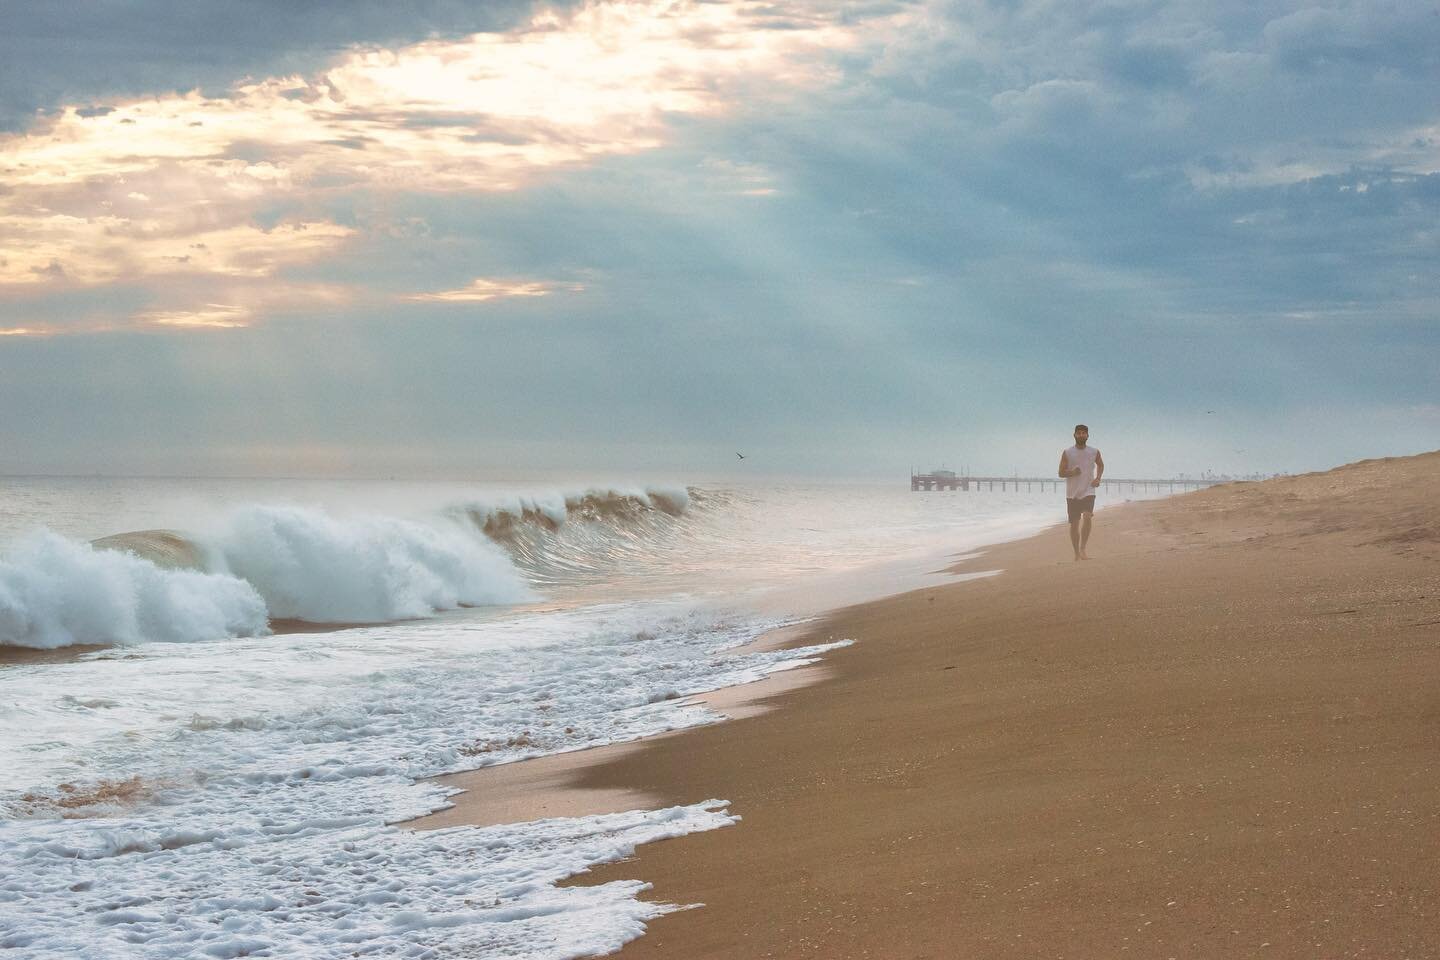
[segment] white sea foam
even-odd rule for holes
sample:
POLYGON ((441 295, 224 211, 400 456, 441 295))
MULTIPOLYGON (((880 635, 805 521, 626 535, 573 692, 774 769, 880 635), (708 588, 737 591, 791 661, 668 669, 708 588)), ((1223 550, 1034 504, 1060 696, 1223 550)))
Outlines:
POLYGON ((131 644, 149 641, 196 641, 265 633, 267 619, 294 619, 318 623, 387 622, 425 617, 458 607, 513 604, 536 599, 533 585, 617 570, 661 528, 657 524, 683 514, 691 499, 687 489, 602 487, 571 493, 502 496, 484 500, 452 502, 411 518, 355 510, 339 513, 318 507, 287 504, 235 505, 187 537, 161 530, 108 536, 92 546, 40 530, 11 545, 0 562, 0 644, 50 648, 76 644, 131 644), (177 564, 199 565, 201 570, 176 569, 177 564), (564 537, 543 539, 562 528, 564 537))
POLYGON ((553 882, 651 839, 722 825, 731 819, 716 803, 611 817, 415 835, 383 826, 445 806, 448 791, 416 777, 616 741, 713 721, 716 715, 678 699, 808 660, 829 647, 735 656, 722 652, 776 623, 697 612, 673 602, 515 616, 503 621, 451 621, 195 645, 186 657, 165 656, 163 647, 139 647, 123 659, 94 658, 45 669, 69 690, 62 704, 20 669, 0 672, 0 700, 28 720, 0 749, 0 766, 15 772, 0 794, 8 820, 0 822, 0 939, 37 958, 238 955, 341 957, 362 950, 385 956, 426 956, 440 944, 480 955, 550 958, 605 952, 638 935, 644 920, 666 909, 635 900, 638 884, 561 891, 553 882), (134 783, 127 802, 113 803, 106 784, 134 783), (100 688, 127 692, 102 704, 93 693, 100 688))
POLYGON ((485 605, 521 602, 534 596, 505 553, 476 530, 439 518, 426 522, 382 516, 334 516, 316 509, 287 506, 252 506, 234 512, 214 535, 202 538, 199 546, 215 569, 245 579, 262 595, 271 616, 323 623, 380 622, 422 617, 464 605, 485 605))
POLYGON ((133 644, 148 641, 177 642, 266 633, 266 606, 259 593, 246 581, 228 575, 162 568, 147 560, 121 552, 101 550, 43 531, 32 534, 12 546, 0 560, 0 644, 49 649, 75 644, 133 644))
POLYGON ((638 900, 646 884, 623 880, 596 886, 558 887, 557 882, 600 863, 626 858, 638 845, 733 823, 722 800, 688 806, 505 826, 420 833, 374 826, 325 829, 238 855, 225 849, 137 851, 96 861, 66 859, 63 846, 31 848, 22 875, 0 878, 0 946, 31 960, 72 960, 77 957, 129 958, 232 957, 326 958, 466 956, 547 960, 607 954, 643 933, 645 922, 677 907, 638 900))

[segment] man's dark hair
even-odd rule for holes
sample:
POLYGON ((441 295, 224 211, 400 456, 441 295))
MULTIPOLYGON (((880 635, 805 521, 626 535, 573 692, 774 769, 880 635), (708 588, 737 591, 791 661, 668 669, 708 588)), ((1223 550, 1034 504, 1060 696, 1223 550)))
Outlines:
POLYGON ((1087 425, 1083 424, 1077 424, 1074 429, 1075 431, 1084 430, 1088 433, 1089 429, 1087 425))

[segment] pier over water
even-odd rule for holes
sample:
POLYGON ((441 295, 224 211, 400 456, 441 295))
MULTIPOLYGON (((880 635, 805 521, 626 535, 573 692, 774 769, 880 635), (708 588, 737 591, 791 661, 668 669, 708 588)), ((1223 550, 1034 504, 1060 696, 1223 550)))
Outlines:
MULTIPOLYGON (((1057 477, 1005 477, 960 475, 950 471, 942 470, 927 474, 911 474, 911 491, 994 491, 997 487, 1002 491, 1062 491, 1065 481, 1057 477)), ((1172 492, 1199 489, 1230 481, 1219 479, 1169 478, 1112 478, 1106 475, 1101 482, 1101 487, 1136 492, 1172 492)))

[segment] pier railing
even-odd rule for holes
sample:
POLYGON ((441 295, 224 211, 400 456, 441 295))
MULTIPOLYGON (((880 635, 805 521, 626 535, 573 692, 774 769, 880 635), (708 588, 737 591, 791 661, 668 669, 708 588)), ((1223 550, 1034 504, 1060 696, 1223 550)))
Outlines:
MULTIPOLYGON (((1064 480, 1056 477, 998 477, 963 475, 941 474, 911 474, 911 491, 948 491, 994 490, 998 487, 1002 491, 1038 490, 1058 492, 1063 489, 1064 480)), ((1173 492, 1205 488, 1229 480, 1193 478, 1114 478, 1107 476, 1102 479, 1102 488, 1140 492, 1173 492)))

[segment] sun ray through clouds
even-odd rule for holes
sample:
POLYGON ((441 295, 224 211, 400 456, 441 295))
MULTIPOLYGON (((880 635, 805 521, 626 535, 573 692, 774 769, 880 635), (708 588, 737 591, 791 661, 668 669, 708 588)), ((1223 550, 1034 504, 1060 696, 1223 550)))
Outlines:
MULTIPOLYGON (((516 31, 350 51, 311 76, 272 77, 238 84, 222 97, 194 91, 64 109, 25 132, 0 138, 0 247, 0 299, 124 283, 162 287, 178 280, 194 293, 187 304, 159 294, 151 310, 128 317, 136 325, 154 325, 156 316, 204 317, 221 296, 205 283, 258 291, 286 285, 287 270, 341 255, 358 230, 323 212, 326 198, 373 193, 495 192, 520 190, 543 173, 661 147, 674 115, 718 115, 750 95, 776 96, 821 85, 834 78, 825 58, 807 54, 853 45, 857 28, 824 18, 778 24, 770 7, 749 3, 655 2, 590 3, 572 13, 544 12, 516 31)), ((467 289, 414 296, 418 302, 455 302, 538 295, 551 289, 492 288, 479 281, 467 289)), ((259 311, 238 308, 247 323, 259 318, 259 311)), ((768 187, 751 183, 752 195, 767 195, 768 187)))

